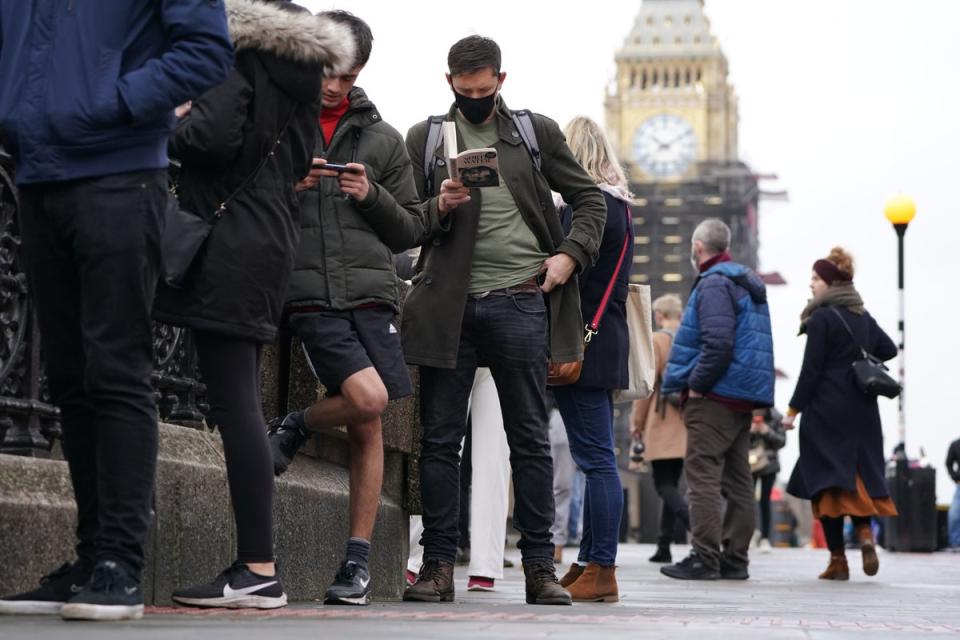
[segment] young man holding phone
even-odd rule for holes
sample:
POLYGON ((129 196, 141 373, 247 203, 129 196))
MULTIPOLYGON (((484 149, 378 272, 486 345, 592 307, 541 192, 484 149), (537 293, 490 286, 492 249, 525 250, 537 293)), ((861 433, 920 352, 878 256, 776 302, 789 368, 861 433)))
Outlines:
POLYGON ((368 605, 371 591, 368 557, 380 497, 383 469, 381 415, 389 400, 411 395, 412 389, 400 342, 398 314, 398 282, 393 263, 393 255, 418 245, 424 229, 412 169, 402 136, 384 121, 362 89, 354 86, 371 53, 373 36, 367 23, 347 12, 332 11, 322 15, 352 29, 359 55, 355 65, 346 75, 324 77, 317 149, 311 171, 296 187, 301 193, 301 240, 287 299, 290 325, 299 337, 316 376, 327 389, 327 397, 306 409, 290 413, 271 429, 270 437, 276 475, 283 473, 311 432, 346 424, 350 454, 350 536, 344 561, 325 598, 327 604, 368 605))

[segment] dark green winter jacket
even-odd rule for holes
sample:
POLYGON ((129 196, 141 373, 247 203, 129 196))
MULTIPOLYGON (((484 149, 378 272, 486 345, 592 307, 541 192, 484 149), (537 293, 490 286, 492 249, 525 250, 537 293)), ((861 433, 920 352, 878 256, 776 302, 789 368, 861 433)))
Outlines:
POLYGON ((365 304, 381 302, 398 308, 398 282, 393 263, 393 255, 418 245, 425 230, 412 170, 402 135, 383 120, 375 106, 361 89, 355 88, 350 94, 350 107, 339 123, 329 144, 325 144, 322 135, 318 136, 316 155, 334 163, 358 162, 365 165, 370 183, 370 192, 365 200, 358 203, 343 196, 336 178, 323 178, 315 188, 300 193, 300 215, 301 237, 294 271, 286 298, 288 310, 305 307, 316 307, 333 310, 349 310, 365 304))

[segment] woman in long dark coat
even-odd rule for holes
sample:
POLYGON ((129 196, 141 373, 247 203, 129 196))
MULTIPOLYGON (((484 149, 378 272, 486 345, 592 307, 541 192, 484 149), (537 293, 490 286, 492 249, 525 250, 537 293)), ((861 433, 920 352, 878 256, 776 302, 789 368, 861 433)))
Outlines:
MULTIPOLYGON (((565 129, 571 151, 603 191, 607 209, 606 222, 596 264, 579 275, 582 313, 586 324, 594 316, 611 281, 614 287, 597 333, 586 350, 580 379, 575 385, 554 387, 554 394, 567 431, 572 458, 586 476, 583 532, 578 559, 560 582, 571 594, 574 601, 615 602, 619 599, 615 564, 623 497, 614 447, 612 394, 614 390, 626 388, 629 382, 628 364, 629 338, 625 307, 633 252, 632 226, 626 178, 602 129, 592 120, 578 116, 565 129), (626 240, 626 254, 620 260, 626 240)), ((564 222, 571 220, 572 212, 568 206, 563 213, 564 222)))
POLYGON ((319 100, 324 66, 352 67, 355 47, 349 31, 290 3, 258 0, 226 0, 228 21, 236 52, 235 67, 226 81, 198 98, 181 121, 170 144, 171 154, 182 162, 179 184, 180 205, 201 215, 212 215, 232 192, 239 190, 215 225, 183 288, 159 287, 154 316, 163 323, 192 328, 210 407, 208 422, 218 427, 222 438, 237 532, 237 561, 210 583, 176 591, 172 598, 179 603, 196 606, 274 608, 286 605, 286 596, 276 574, 272 535, 273 467, 260 400, 260 354, 262 344, 274 340, 299 238, 295 183, 309 172, 320 105, 319 100))
POLYGON ((882 426, 876 397, 864 394, 857 385, 851 365, 861 357, 860 347, 886 362, 897 355, 897 347, 865 309, 863 301, 853 285, 854 268, 852 259, 842 248, 834 248, 827 259, 815 262, 811 285, 814 297, 802 314, 801 333, 807 333, 807 342, 802 369, 784 426, 792 430, 797 414, 803 415, 799 437, 800 456, 787 487, 788 492, 797 497, 812 500, 814 516, 820 518, 831 555, 830 563, 820 579, 848 580, 849 572, 844 550, 843 528, 844 516, 852 516, 861 549, 864 573, 871 576, 877 573, 879 565, 871 528, 871 517, 897 515, 885 481, 882 426))

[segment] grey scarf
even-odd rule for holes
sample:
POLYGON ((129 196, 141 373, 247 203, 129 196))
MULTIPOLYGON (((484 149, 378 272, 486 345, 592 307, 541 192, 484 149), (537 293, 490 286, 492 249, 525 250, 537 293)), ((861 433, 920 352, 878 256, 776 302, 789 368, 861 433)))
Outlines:
POLYGON ((805 334, 807 324, 814 311, 821 307, 834 307, 845 308, 858 315, 863 315, 865 311, 864 302, 852 282, 838 282, 829 287, 822 298, 809 301, 801 315, 801 323, 800 334, 805 334))

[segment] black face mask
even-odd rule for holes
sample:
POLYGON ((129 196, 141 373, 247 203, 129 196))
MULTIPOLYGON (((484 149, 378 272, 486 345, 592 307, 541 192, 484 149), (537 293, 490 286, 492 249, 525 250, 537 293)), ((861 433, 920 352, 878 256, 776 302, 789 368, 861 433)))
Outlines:
POLYGON ((496 104, 497 92, 485 97, 479 98, 471 98, 454 91, 456 106, 467 120, 476 125, 482 124, 492 113, 496 104))

